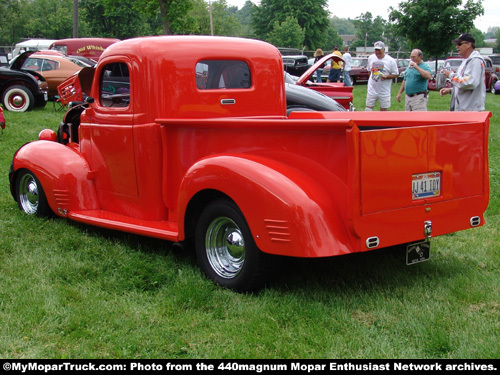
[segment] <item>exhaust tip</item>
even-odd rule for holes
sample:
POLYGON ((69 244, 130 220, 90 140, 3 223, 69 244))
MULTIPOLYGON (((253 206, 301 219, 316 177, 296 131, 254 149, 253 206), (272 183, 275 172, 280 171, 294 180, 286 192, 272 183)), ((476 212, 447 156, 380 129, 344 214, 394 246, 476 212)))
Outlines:
POLYGON ((479 216, 475 216, 470 219, 470 223, 471 227, 475 227, 480 225, 481 223, 481 218, 479 216))
POLYGON ((380 245, 380 241, 378 237, 376 236, 372 237, 367 238, 366 243, 367 248, 371 249, 374 248, 378 247, 380 245))

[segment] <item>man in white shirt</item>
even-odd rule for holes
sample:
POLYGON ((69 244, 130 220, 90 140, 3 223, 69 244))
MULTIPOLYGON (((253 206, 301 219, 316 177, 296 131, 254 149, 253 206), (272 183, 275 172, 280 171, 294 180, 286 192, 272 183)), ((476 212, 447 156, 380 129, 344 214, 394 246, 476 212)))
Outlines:
POLYGON ((344 52, 343 57, 342 55, 344 61, 343 64, 343 81, 345 86, 352 86, 352 81, 351 83, 350 75, 352 60, 351 54, 349 52, 349 48, 348 46, 344 46, 344 52))
POLYGON ((396 61, 390 56, 385 53, 385 45, 382 41, 378 41, 374 44, 375 50, 375 54, 370 56, 368 60, 367 69, 371 71, 370 77, 368 82, 366 104, 365 111, 373 111, 374 108, 377 101, 379 101, 381 111, 387 111, 391 104, 391 91, 392 79, 399 77, 399 72, 396 61))

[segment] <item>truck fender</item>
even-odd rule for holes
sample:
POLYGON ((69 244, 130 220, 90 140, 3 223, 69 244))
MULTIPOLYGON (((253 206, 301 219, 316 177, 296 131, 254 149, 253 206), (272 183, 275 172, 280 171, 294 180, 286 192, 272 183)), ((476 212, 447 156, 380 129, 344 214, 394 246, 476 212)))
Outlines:
MULTIPOLYGON (((301 257, 320 257, 338 255, 352 252, 349 240, 335 195, 325 189, 324 182, 294 167, 275 160, 253 155, 219 155, 200 160, 187 171, 181 183, 178 205, 179 229, 181 236, 185 235, 185 216, 189 203, 196 195, 206 191, 216 191, 229 197, 237 204, 247 221, 257 246, 264 252, 274 254, 301 257)), ((345 194, 338 194, 338 199, 345 199, 345 194)))
POLYGON ((39 140, 26 144, 17 151, 13 159, 10 176, 11 190, 15 200, 16 182, 16 174, 22 169, 28 169, 36 175, 45 192, 48 203, 53 212, 63 217, 70 211, 95 209, 99 207, 91 171, 87 162, 77 150, 52 141, 39 140))

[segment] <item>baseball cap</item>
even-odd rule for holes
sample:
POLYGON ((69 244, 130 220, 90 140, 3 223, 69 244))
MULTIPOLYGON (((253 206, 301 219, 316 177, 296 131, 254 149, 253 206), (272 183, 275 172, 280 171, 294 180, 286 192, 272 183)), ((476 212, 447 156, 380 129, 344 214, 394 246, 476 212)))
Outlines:
POLYGON ((377 49, 385 49, 385 45, 382 41, 378 41, 374 43, 374 48, 377 49))
POLYGON ((467 33, 463 33, 456 39, 452 42, 456 44, 463 41, 473 43, 475 44, 475 40, 472 36, 471 34, 467 33))

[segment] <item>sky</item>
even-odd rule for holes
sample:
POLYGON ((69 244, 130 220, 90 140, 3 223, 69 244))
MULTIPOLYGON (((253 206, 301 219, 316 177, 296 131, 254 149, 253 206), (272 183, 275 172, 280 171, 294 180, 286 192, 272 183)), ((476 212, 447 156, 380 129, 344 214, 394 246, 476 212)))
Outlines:
MULTIPOLYGON (((372 13, 373 18, 380 16, 387 20, 389 12, 389 7, 397 8, 398 4, 403 0, 386 0, 382 1, 366 0, 353 0, 349 1, 341 0, 328 0, 329 8, 330 13, 341 18, 349 18, 354 19, 363 13, 368 12, 372 13)), ((490 27, 500 26, 500 0, 483 0, 484 15, 475 19, 475 27, 484 32, 490 27)), ((245 4, 246 0, 226 0, 229 5, 241 8, 245 4)), ((256 4, 260 3, 260 0, 250 0, 256 4)))

